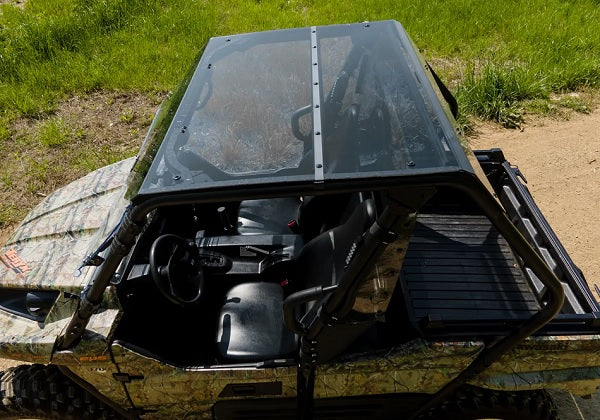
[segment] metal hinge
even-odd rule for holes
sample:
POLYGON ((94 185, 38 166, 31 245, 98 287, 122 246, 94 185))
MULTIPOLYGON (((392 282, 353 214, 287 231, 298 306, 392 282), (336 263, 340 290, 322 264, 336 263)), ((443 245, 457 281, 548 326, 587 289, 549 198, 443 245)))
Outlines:
POLYGON ((124 383, 129 383, 134 380, 140 380, 144 379, 144 375, 131 375, 127 373, 113 373, 113 378, 119 382, 124 383))

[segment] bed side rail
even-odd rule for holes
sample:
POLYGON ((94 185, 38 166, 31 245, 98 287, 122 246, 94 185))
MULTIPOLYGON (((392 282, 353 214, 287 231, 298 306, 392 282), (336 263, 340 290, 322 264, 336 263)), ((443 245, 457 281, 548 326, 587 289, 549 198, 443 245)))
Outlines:
MULTIPOLYGON (((547 264, 561 281, 565 291, 565 303, 561 312, 553 322, 576 321, 583 322, 596 329, 600 326, 600 307, 594 297, 580 269, 575 265, 545 218, 525 185, 526 179, 517 167, 510 164, 505 158, 501 149, 475 150, 474 153, 491 183, 500 201, 514 224, 541 256, 547 264)), ((542 301, 544 300, 545 288, 532 270, 525 266, 524 270, 532 286, 542 301)))

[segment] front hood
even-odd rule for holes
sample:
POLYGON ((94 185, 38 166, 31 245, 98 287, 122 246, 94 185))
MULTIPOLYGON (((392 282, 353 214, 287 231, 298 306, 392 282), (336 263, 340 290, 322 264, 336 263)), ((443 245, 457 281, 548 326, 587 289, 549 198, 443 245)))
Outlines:
POLYGON ((0 248, 0 286, 8 288, 49 289, 75 293, 79 293, 86 284, 91 270, 84 271, 84 275, 74 275, 84 258, 97 247, 103 237, 118 221, 127 203, 122 198, 123 193, 122 189, 135 159, 131 158, 95 171, 54 192, 30 212, 5 245, 0 248))

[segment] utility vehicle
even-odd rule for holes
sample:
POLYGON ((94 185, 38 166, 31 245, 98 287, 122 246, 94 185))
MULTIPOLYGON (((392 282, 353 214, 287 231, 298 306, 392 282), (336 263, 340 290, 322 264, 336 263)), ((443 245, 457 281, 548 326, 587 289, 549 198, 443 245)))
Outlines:
POLYGON ((6 370, 1 376, 2 410, 10 416, 76 418, 434 418, 457 417, 552 418, 556 415, 543 389, 560 388, 582 395, 593 393, 600 382, 600 342, 597 303, 578 268, 573 263, 529 194, 519 170, 508 163, 500 149, 471 151, 455 124, 456 102, 396 21, 386 21, 262 32, 213 38, 179 89, 160 108, 138 156, 96 171, 54 193, 32 211, 0 252, 0 357, 31 363, 6 370))

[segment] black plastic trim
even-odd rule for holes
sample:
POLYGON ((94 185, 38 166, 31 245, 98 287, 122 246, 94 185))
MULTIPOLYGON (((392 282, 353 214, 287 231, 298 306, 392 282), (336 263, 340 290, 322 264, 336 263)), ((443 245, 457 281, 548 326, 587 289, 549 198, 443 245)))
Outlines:
POLYGON ((46 316, 37 316, 28 312, 26 301, 28 293, 33 293, 41 295, 45 299, 47 299, 48 308, 51 308, 59 297, 60 292, 55 290, 17 289, 0 288, 0 310, 41 323, 45 321, 46 316))
MULTIPOLYGON (((401 393, 397 394, 390 394, 314 399, 314 417, 320 419, 395 419, 402 418, 417 409, 430 395, 419 393, 401 393)), ((213 407, 213 418, 222 420, 227 419, 244 420, 254 419, 258 420, 273 419, 298 419, 297 403, 295 398, 260 398, 256 399, 226 400, 215 403, 213 407)))
POLYGON ((273 382, 238 383, 233 383, 227 384, 219 394, 218 398, 229 397, 251 397, 273 395, 282 395, 282 381, 275 381, 273 382))
POLYGON ((334 292, 337 288, 338 284, 327 287, 317 286, 312 288, 301 290, 292 294, 285 299, 283 303, 284 321, 286 327, 296 334, 303 335, 307 332, 306 326, 296 319, 296 312, 299 305, 322 298, 329 293, 334 292))
POLYGON ((588 307, 588 311, 597 313, 600 309, 589 288, 581 272, 576 266, 564 248, 562 244, 550 226, 533 199, 529 191, 517 178, 519 172, 517 168, 511 166, 506 160, 502 165, 513 186, 515 186, 517 195, 525 205, 540 228, 544 240, 550 244, 558 257, 558 263, 565 273, 571 286, 575 286, 576 291, 588 307))

